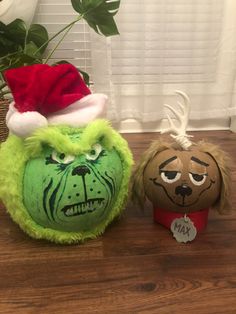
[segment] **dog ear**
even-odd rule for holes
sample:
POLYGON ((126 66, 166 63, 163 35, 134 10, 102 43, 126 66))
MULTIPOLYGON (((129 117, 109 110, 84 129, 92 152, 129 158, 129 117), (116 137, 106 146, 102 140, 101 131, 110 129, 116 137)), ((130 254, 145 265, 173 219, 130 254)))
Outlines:
POLYGON ((133 174, 131 178, 131 198, 133 202, 138 204, 142 209, 146 200, 146 199, 143 182, 143 172, 146 166, 146 165, 145 161, 140 161, 140 162, 135 168, 133 174))
POLYGON ((145 187, 144 189, 143 178, 144 172, 147 165, 158 153, 168 148, 170 148, 171 145, 161 141, 162 140, 158 140, 153 142, 149 148, 145 151, 141 158, 139 162, 134 169, 133 174, 131 180, 131 198, 133 202, 138 203, 142 209, 146 200, 145 187))
POLYGON ((221 188, 220 196, 219 198, 213 206, 213 207, 217 209, 220 214, 226 214, 230 212, 231 211, 230 196, 230 189, 231 175, 230 177, 231 170, 230 172, 231 164, 231 160, 228 154, 221 149, 216 145, 210 143, 204 142, 200 142, 198 143, 200 150, 201 150, 210 155, 215 161, 217 165, 220 172, 222 181, 221 188))

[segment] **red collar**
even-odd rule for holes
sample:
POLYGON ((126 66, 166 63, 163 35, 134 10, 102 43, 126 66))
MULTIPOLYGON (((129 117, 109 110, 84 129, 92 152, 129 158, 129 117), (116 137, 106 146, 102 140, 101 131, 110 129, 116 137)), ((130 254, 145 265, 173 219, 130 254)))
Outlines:
MULTIPOLYGON (((154 206, 154 221, 155 221, 166 227, 170 229, 171 224, 174 219, 184 217, 184 213, 180 213, 168 211, 160 208, 155 208, 154 206)), ((208 219, 209 208, 207 208, 199 211, 187 214, 185 215, 190 218, 198 232, 201 231, 206 228, 208 219)))

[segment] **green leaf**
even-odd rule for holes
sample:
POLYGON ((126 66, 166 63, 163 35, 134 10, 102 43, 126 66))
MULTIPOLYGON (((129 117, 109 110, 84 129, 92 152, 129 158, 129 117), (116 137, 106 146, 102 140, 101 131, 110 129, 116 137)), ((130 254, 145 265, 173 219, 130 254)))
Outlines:
POLYGON ((26 44, 24 53, 29 56, 35 59, 40 58, 41 58, 41 53, 36 51, 38 50, 38 47, 35 43, 31 41, 32 42, 30 42, 26 44))
POLYGON ((6 36, 13 41, 18 44, 23 46, 25 42, 25 40, 27 33, 27 27, 24 21, 20 19, 17 19, 10 23, 11 24, 6 25, 6 36))
MULTIPOLYGON (((48 33, 45 27, 39 24, 32 24, 29 29, 27 37, 27 42, 33 42, 38 48, 48 41, 49 35, 48 37, 48 33)), ((40 50, 40 51, 42 54, 45 50, 47 46, 48 45, 44 45, 40 50)))
POLYGON ((94 29, 96 33, 101 33, 106 36, 109 36, 119 34, 115 21, 113 17, 118 11, 120 3, 120 0, 71 0, 73 8, 86 20, 90 27, 94 29))
POLYGON ((90 78, 88 73, 84 71, 83 71, 80 69, 77 70, 81 73, 81 74, 83 78, 83 80, 84 80, 86 85, 89 86, 90 86, 90 78))
MULTIPOLYGON (((28 30, 24 20, 17 19, 10 23, 11 24, 6 25, 0 22, 0 56, 3 56, 9 53, 19 50, 20 46, 24 51, 25 47, 25 43, 26 44, 30 42, 33 42, 38 48, 48 41, 48 33, 45 27, 41 25, 37 24, 32 24, 28 30)), ((47 45, 44 45, 40 51, 41 55, 45 50, 47 45)))
MULTIPOLYGON (((14 68, 26 65, 30 65, 38 63, 42 63, 42 59, 36 57, 26 53, 25 53, 21 51, 18 52, 13 54, 8 57, 4 58, 0 63, 0 72, 2 72, 8 69, 14 68)), ((33 50, 31 45, 29 46, 28 47, 28 53, 32 53, 33 50)))
POLYGON ((38 63, 42 63, 42 54, 48 45, 46 43, 43 48, 39 50, 42 45, 48 41, 48 35, 47 30, 43 26, 36 24, 31 25, 28 30, 23 20, 17 19, 10 23, 11 24, 6 25, 0 21, 0 72, 4 71, 5 69, 38 63))
POLYGON ((18 47, 15 43, 11 41, 6 38, 4 38, 0 33, 0 57, 2 57, 8 54, 16 51, 18 47))
POLYGON ((0 20, 0 34, 2 34, 6 29, 6 25, 2 22, 0 20))
MULTIPOLYGON (((25 35, 27 33, 23 31, 23 39, 21 35, 19 40, 19 38, 17 38, 18 41, 15 40, 15 35, 13 34, 12 25, 14 25, 14 23, 13 22, 8 25, 3 24, 5 23, 0 22, 0 57, 2 57, 8 54, 15 52, 19 50, 19 47, 23 47, 25 35)), ((19 24, 23 25, 20 23, 22 22, 16 21, 17 29, 16 28, 17 32, 21 26, 19 28, 19 24)), ((20 33, 22 34, 22 30, 20 33)))

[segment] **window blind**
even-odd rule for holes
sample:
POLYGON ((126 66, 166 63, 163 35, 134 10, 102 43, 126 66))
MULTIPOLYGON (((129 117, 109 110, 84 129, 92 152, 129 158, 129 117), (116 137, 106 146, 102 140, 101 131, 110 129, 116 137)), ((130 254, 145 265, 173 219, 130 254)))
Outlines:
MULTIPOLYGON (((127 0, 122 2, 116 20, 121 35, 109 38, 103 47, 102 39, 95 42, 93 52, 98 50, 99 65, 95 68, 94 81, 99 90, 108 93, 110 101, 109 112, 109 118, 116 122, 132 119, 144 123, 160 121, 166 116, 163 106, 164 102, 174 106, 177 100, 174 91, 180 89, 187 93, 190 97, 192 105, 190 116, 190 121, 200 121, 210 119, 223 119, 227 124, 234 109, 232 102, 232 93, 235 75, 235 54, 236 4, 234 0, 127 0), (101 78, 102 70, 105 75, 101 78), (103 59, 100 58, 104 49, 103 55, 103 59)), ((96 61, 96 54, 92 57, 96 61)))
MULTIPOLYGON (((87 73, 91 74, 91 44, 89 27, 85 23, 84 21, 79 21, 70 31, 56 50, 51 59, 49 63, 53 63, 62 60, 66 60, 87 73)), ((38 23, 44 25, 49 33, 49 37, 51 37, 65 26, 76 18, 77 14, 73 9, 70 1, 66 0, 39 0, 38 5, 34 19, 34 23, 38 23)), ((49 43, 46 53, 46 55, 50 52, 53 47, 57 44, 62 35, 59 36, 49 43)))
POLYGON ((114 76, 114 83, 119 83, 121 79, 123 83, 132 83, 139 82, 141 77, 143 81, 148 83, 165 82, 183 82, 210 81, 215 79, 218 48, 221 34, 221 30, 224 7, 224 0, 148 0, 144 1, 136 0, 123 1, 118 19, 120 36, 112 39, 112 48, 111 52, 112 72, 114 76))
MULTIPOLYGON (((180 89, 190 95, 192 106, 190 117, 190 124, 211 120, 223 119, 225 124, 236 114, 235 95, 236 49, 235 40, 236 18, 236 0, 122 0, 119 11, 115 18, 121 35, 108 38, 95 34, 84 22, 77 23, 56 51, 51 62, 66 59, 92 76, 94 92, 102 92, 109 95, 108 118, 113 121, 120 122, 130 118, 143 123, 159 122, 166 116, 163 107, 163 103, 175 104, 177 100, 173 90, 180 89)), ((70 0, 40 0, 34 21, 45 25, 51 36, 60 29, 75 18, 76 13, 72 9, 70 0)), ((56 42, 51 42, 49 48, 53 47, 56 42)))

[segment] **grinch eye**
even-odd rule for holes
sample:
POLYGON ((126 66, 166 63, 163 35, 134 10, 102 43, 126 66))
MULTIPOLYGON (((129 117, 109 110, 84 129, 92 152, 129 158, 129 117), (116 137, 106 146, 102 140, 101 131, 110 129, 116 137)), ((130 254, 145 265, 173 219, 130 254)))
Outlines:
POLYGON ((201 175, 193 173, 189 173, 189 175, 191 182, 195 185, 199 186, 203 184, 204 184, 205 180, 206 180, 207 174, 201 174, 201 175))
POLYGON ((181 173, 177 171, 173 171, 161 170, 161 177, 163 181, 168 183, 172 183, 180 179, 181 175, 181 173))
POLYGON ((51 156, 52 160, 56 161, 57 163, 68 164, 74 161, 75 157, 76 156, 71 155, 67 155, 63 153, 58 153, 57 151, 53 151, 51 156))
POLYGON ((89 160, 96 160, 102 151, 102 147, 101 145, 97 143, 98 144, 95 144, 93 145, 91 150, 86 154, 86 159, 89 160))

